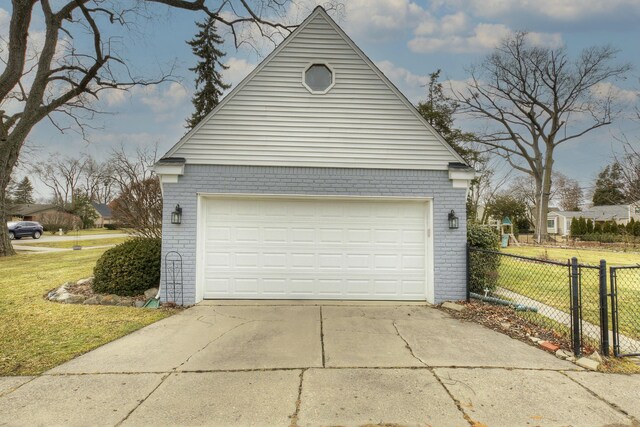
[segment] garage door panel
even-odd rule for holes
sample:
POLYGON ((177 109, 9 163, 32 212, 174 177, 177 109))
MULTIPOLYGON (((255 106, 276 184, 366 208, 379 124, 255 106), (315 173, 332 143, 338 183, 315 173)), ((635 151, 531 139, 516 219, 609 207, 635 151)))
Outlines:
POLYGON ((204 254, 204 298, 397 299, 425 300, 425 244, 426 202, 341 200, 316 200, 219 198, 205 199, 204 254))

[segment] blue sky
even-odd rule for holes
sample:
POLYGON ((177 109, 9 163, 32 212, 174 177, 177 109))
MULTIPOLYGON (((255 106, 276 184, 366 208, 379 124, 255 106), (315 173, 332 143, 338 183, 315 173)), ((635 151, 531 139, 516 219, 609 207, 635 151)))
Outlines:
MULTIPOLYGON (((443 78, 457 82, 468 78, 464 68, 480 60, 510 30, 529 30, 541 44, 552 46, 565 44, 573 54, 590 45, 610 44, 620 49, 619 62, 631 62, 634 67, 627 80, 615 82, 619 98, 627 104, 620 121, 559 148, 557 152, 556 169, 577 180, 587 189, 596 173, 611 160, 612 152, 620 148, 616 139, 623 135, 640 145, 640 121, 629 120, 634 107, 640 103, 640 14, 640 1, 636 0, 442 0, 427 1, 393 0, 351 0, 342 2, 344 7, 333 17, 362 49, 413 103, 421 99, 429 73, 441 68, 443 78)), ((94 128, 88 132, 89 144, 74 132, 62 134, 46 122, 39 124, 29 137, 29 145, 36 148, 33 155, 45 159, 54 153, 72 156, 84 151, 103 158, 114 145, 122 144, 132 150, 137 146, 158 144, 163 153, 185 133, 184 124, 192 109, 190 99, 194 90, 193 75, 189 70, 195 60, 186 42, 197 31, 193 22, 203 17, 191 12, 170 10, 159 5, 150 9, 151 18, 138 18, 129 30, 118 33, 118 48, 136 75, 152 77, 174 65, 176 80, 158 86, 132 89, 129 93, 107 92, 95 107, 106 112, 90 122, 94 128)), ((257 43, 258 52, 243 48, 236 50, 227 34, 226 59, 230 68, 225 74, 227 81, 235 86, 274 47, 269 42, 257 43)), ((320 1, 302 0, 287 8, 283 19, 291 23, 300 22, 320 1)), ((0 0, 0 31, 7 26, 10 1, 0 0)), ((463 128, 467 123, 461 118, 458 122, 463 128)))

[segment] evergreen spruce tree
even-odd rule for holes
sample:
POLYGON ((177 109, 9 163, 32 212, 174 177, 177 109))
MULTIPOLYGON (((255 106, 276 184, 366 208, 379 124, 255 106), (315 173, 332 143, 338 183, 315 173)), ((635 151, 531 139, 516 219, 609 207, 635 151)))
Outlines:
POLYGON ((12 198, 12 202, 15 204, 34 204, 33 193, 33 187, 28 177, 24 177, 15 187, 13 191, 12 198))
POLYGON ((427 92, 427 99, 418 103, 416 107, 421 116, 427 121, 464 160, 471 163, 480 160, 480 153, 476 150, 469 148, 467 144, 476 140, 475 134, 468 132, 464 132, 454 126, 454 116, 458 109, 458 103, 450 99, 445 95, 442 83, 439 81, 441 70, 437 70, 429 75, 430 80, 426 86, 427 92))
POLYGON ((592 220, 591 219, 587 219, 586 222, 586 233, 588 234, 592 234, 594 231, 594 224, 592 220))
POLYGON ((226 55, 217 47, 224 42, 216 32, 215 21, 212 17, 208 17, 204 23, 195 23, 200 30, 193 39, 187 42, 191 47, 192 51, 199 59, 196 66, 190 70, 196 72, 196 91, 192 100, 195 110, 189 119, 187 119, 187 128, 191 129, 196 125, 211 111, 218 105, 223 91, 231 87, 222 81, 221 71, 229 68, 220 61, 226 55))
POLYGON ((579 222, 577 218, 575 217, 573 218, 572 219, 570 225, 570 235, 573 237, 575 237, 579 235, 579 222))
POLYGON ((607 166, 599 173, 595 183, 595 188, 592 200, 594 205, 594 206, 623 204, 625 200, 624 189, 624 185, 622 179, 622 167, 617 161, 612 164, 607 166))

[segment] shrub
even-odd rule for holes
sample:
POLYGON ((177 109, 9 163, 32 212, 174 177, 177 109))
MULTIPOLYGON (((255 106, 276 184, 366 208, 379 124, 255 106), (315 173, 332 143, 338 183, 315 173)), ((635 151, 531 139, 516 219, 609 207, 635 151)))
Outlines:
POLYGON ((161 259, 161 240, 153 238, 136 238, 118 245, 104 253, 97 262, 94 271, 93 290, 98 293, 106 293, 127 296, 139 295, 149 288, 157 287, 160 281, 161 259))
POLYGON ((60 211, 56 212, 51 212, 40 215, 39 221, 43 226, 44 231, 54 233, 59 231, 59 229, 63 229, 63 232, 66 233, 70 230, 81 227, 82 222, 78 216, 68 213, 60 211))
MULTIPOLYGON (((468 286, 472 292, 483 294, 487 288, 491 292, 496 289, 498 278, 498 269, 500 261, 500 255, 495 253, 483 252, 476 252, 472 251, 468 262, 470 263, 469 280, 468 286)), ((500 242, 498 233, 491 228, 469 223, 467 229, 467 243, 472 247, 491 251, 495 251, 499 250, 500 242)))
POLYGON ((103 227, 108 230, 117 230, 118 228, 119 227, 115 224, 104 224, 104 226, 103 227))

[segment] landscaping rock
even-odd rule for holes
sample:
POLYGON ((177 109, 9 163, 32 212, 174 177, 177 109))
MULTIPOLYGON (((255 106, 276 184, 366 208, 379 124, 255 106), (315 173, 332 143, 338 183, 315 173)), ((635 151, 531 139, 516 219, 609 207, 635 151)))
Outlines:
POLYGON ((588 356, 588 358, 597 362, 600 364, 603 363, 603 359, 600 354, 596 351, 595 352, 588 356))
POLYGON ((511 327, 511 323, 505 322, 501 323, 500 326, 504 329, 509 329, 511 327))
POLYGON ((114 306, 120 304, 121 300, 119 296, 112 294, 111 294, 103 296, 101 302, 102 305, 110 305, 114 306))
POLYGON ((597 371, 600 364, 596 361, 588 358, 587 357, 583 357, 574 362, 579 366, 593 371, 597 371))
POLYGON ((84 302, 86 298, 80 295, 68 294, 68 298, 64 299, 64 303, 69 304, 80 304, 84 302))
POLYGON ((555 353, 555 355, 559 358, 563 360, 567 360, 571 358, 575 359, 573 356, 573 354, 562 349, 558 349, 555 353))
MULTIPOLYGON (((58 288, 49 292, 45 297, 48 300, 60 303, 71 304, 98 305, 103 305, 137 307, 141 307, 145 301, 140 296, 134 297, 123 297, 113 294, 106 295, 100 294, 94 294, 90 284, 93 278, 86 278, 73 283, 66 283, 58 288)), ((153 296, 157 294, 157 289, 150 289, 147 291, 150 295, 153 290, 153 296)))
POLYGON ((82 286, 86 285, 91 286, 93 282, 94 278, 93 277, 89 277, 84 279, 78 280, 76 284, 80 286, 82 286))
POLYGON ((449 309, 460 312, 466 309, 466 307, 462 305, 451 302, 446 302, 442 304, 443 309, 444 308, 449 309))
POLYGON ((158 292, 158 288, 150 288, 144 292, 145 299, 148 299, 155 298, 158 292))
POLYGON ((101 296, 97 295, 86 299, 83 303, 83 304, 90 305, 99 305, 101 301, 101 296))
POLYGON ((529 339, 533 342, 537 344, 538 343, 542 341, 540 338, 533 336, 529 336, 529 339))

